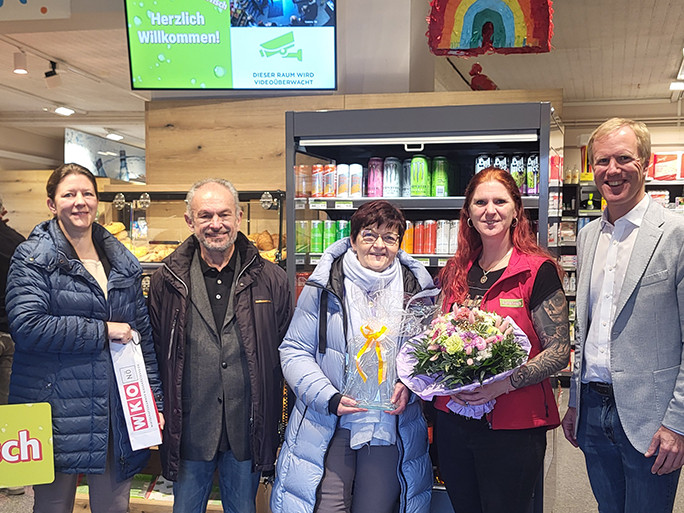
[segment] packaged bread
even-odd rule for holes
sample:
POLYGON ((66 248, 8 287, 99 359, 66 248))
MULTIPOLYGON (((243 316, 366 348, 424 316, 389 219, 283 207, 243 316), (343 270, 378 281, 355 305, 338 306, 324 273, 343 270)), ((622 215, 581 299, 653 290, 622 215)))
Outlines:
POLYGON ((105 229, 107 229, 112 235, 116 235, 121 232, 126 230, 125 229, 125 225, 123 223, 119 222, 113 222, 103 225, 105 229))

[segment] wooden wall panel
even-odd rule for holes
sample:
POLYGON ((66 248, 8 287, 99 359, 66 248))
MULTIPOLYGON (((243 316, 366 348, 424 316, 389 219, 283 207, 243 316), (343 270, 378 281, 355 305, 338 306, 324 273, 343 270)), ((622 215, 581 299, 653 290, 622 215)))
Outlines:
POLYGON ((292 97, 225 101, 169 102, 148 102, 147 114, 146 168, 148 184, 174 183, 186 189, 196 180, 211 176, 227 177, 240 190, 285 189, 284 155, 285 141, 285 125, 284 112, 291 110, 343 109, 343 96, 322 96, 292 97))
POLYGON ((146 160, 148 184, 154 186, 173 184, 183 189, 199 179, 210 176, 220 176, 231 180, 239 190, 285 189, 285 135, 284 112, 325 109, 332 110, 524 102, 537 101, 551 101, 560 116, 562 108, 562 90, 521 91, 487 91, 308 96, 237 100, 155 101, 147 104, 147 123, 146 160))

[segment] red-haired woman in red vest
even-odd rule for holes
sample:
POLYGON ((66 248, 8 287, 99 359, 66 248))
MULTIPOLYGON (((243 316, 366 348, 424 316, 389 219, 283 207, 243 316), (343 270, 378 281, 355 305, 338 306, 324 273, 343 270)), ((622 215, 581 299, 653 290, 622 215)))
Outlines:
POLYGON ((440 473, 445 482, 454 510, 458 513, 526 513, 529 509, 535 485, 543 467, 547 430, 559 426, 560 420, 549 378, 567 365, 570 345, 567 303, 560 278, 562 271, 551 255, 539 246, 524 209, 518 187, 509 173, 490 166, 476 175, 467 186, 464 206, 461 211, 457 251, 440 273, 439 280, 442 288, 443 312, 449 311, 454 305, 474 307, 511 317, 528 336, 532 346, 528 362, 506 379, 470 391, 436 399, 437 416, 435 434, 440 473), (472 419, 452 413, 446 405, 450 398, 461 405, 481 405, 496 398, 494 410, 480 419, 472 419))

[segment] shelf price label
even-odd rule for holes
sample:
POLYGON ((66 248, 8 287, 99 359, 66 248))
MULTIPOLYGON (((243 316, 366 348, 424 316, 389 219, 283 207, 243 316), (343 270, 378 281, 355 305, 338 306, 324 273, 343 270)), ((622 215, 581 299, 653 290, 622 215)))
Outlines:
POLYGON ((295 258, 295 265, 305 265, 305 256, 303 255, 296 255, 295 258))
POLYGON ((437 263, 438 267, 444 267, 447 263, 448 259, 444 258, 440 258, 437 263))
POLYGON ((336 201, 335 204, 335 209, 342 210, 352 210, 353 208, 353 202, 351 201, 336 201))
POLYGON ((306 202, 307 202, 306 198, 295 198, 294 204, 295 208, 295 210, 302 210, 306 209, 306 202))
POLYGON ((310 265, 316 265, 318 264, 320 260, 320 256, 310 256, 309 261, 310 265))
POLYGON ((415 258, 417 261, 426 266, 430 266, 430 258, 415 258))
POLYGON ((324 200, 310 200, 309 203, 309 208, 312 210, 323 210, 327 208, 327 202, 324 200))

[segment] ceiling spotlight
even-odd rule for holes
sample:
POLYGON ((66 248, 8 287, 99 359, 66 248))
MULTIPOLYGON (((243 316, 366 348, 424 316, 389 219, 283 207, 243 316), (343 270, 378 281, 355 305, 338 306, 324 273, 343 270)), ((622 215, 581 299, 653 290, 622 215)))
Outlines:
POLYGON ((72 109, 64 106, 61 106, 54 109, 54 113, 63 116, 70 116, 74 114, 76 112, 72 109))
POLYGON ((50 61, 50 65, 51 69, 45 72, 45 80, 47 88, 55 88, 60 86, 62 82, 61 83, 61 78, 57 73, 56 68, 57 70, 57 63, 54 61, 50 61))
POLYGON ((28 73, 27 62, 27 57, 25 53, 20 51, 14 53, 14 67, 13 71, 14 73, 23 75, 28 73))
POLYGON ((123 139, 124 138, 122 135, 112 132, 107 132, 106 138, 113 141, 119 141, 123 139))

